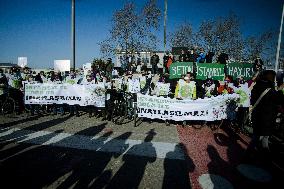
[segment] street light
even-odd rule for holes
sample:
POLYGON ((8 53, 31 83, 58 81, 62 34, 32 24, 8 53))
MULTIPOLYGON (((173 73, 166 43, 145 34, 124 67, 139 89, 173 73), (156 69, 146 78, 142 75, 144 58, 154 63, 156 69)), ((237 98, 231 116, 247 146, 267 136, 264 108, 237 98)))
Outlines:
POLYGON ((71 26, 72 24, 71 29, 71 40, 72 56, 72 60, 74 71, 75 69, 75 0, 72 0, 71 7, 72 7, 71 26))

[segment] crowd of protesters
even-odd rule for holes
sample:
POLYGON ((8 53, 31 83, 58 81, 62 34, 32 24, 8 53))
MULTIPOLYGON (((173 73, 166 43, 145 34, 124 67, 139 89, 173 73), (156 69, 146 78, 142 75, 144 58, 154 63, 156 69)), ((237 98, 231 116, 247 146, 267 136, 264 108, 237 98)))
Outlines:
MULTIPOLYGON (((200 48, 198 52, 193 48, 186 51, 182 49, 178 58, 174 57, 170 52, 166 52, 163 58, 163 70, 159 69, 158 66, 160 60, 159 56, 155 53, 151 56, 150 63, 153 67, 149 70, 146 65, 142 65, 138 57, 136 61, 133 57, 124 69, 113 67, 112 59, 108 59, 104 64, 97 65, 93 64, 92 69, 84 73, 84 69, 70 70, 70 72, 46 71, 41 71, 37 73, 28 68, 13 67, 8 73, 3 73, 3 70, 0 70, 0 81, 2 93, 4 93, 5 88, 9 88, 11 96, 13 96, 19 104, 18 112, 21 112, 25 110, 23 98, 24 86, 24 82, 51 83, 64 83, 75 84, 104 83, 105 87, 110 89, 114 88, 113 81, 119 79, 123 80, 121 83, 127 84, 128 80, 132 79, 133 75, 138 74, 140 75, 141 87, 141 93, 144 94, 156 95, 154 90, 158 83, 170 83, 170 89, 167 95, 168 97, 183 99, 179 95, 180 85, 183 83, 187 83, 193 86, 194 90, 193 94, 189 98, 193 99, 209 97, 224 94, 233 94, 235 88, 245 84, 252 89, 257 80, 261 79, 262 75, 262 70, 263 62, 258 56, 254 63, 255 76, 249 80, 245 80, 243 76, 240 76, 234 81, 231 75, 226 75, 223 81, 218 81, 208 78, 204 81, 195 79, 195 73, 188 72, 179 79, 170 79, 169 74, 170 65, 180 62, 212 63, 213 59, 218 61, 216 62, 225 65, 228 59, 228 55, 224 53, 219 54, 217 58, 213 52, 204 53, 204 49, 200 48), (142 83, 142 77, 143 81, 143 86, 142 83)), ((75 105, 67 107, 64 105, 50 105, 46 110, 54 114, 60 113, 62 116, 67 111, 72 115, 80 116, 79 111, 81 107, 75 105)), ((243 124, 245 116, 248 112, 248 108, 239 107, 235 118, 239 117, 239 124, 243 124)), ((29 105, 31 110, 31 114, 38 113, 40 112, 40 106, 36 105, 29 105)), ((280 91, 283 87, 283 73, 278 80, 278 85, 280 91)), ((93 110, 89 111, 91 118, 93 110)))
MULTIPOLYGON (((218 58, 213 52, 204 53, 204 49, 200 48, 198 52, 194 49, 182 50, 178 58, 167 51, 163 58, 163 71, 157 67, 160 61, 159 56, 155 53, 151 56, 150 63, 152 67, 148 70, 147 65, 142 64, 138 57, 136 61, 133 57, 123 68, 117 68, 113 67, 112 59, 108 59, 104 64, 93 64, 92 69, 87 71, 82 69, 72 70, 68 72, 61 72, 50 70, 37 73, 29 68, 12 67, 6 74, 0 68, 0 101, 4 99, 7 92, 18 104, 18 114, 24 111, 28 108, 32 115, 47 112, 55 115, 59 113, 63 115, 68 112, 72 115, 80 116, 80 111, 84 109, 88 111, 90 117, 104 113, 106 118, 108 110, 113 109, 113 103, 106 103, 105 112, 93 106, 83 107, 76 105, 53 104, 51 105, 24 105, 24 87, 25 83, 56 83, 82 84, 85 85, 95 83, 103 83, 106 89, 113 90, 127 90, 127 87, 117 86, 117 80, 122 85, 126 85, 129 81, 138 76, 141 89, 139 93, 153 95, 158 95, 156 88, 158 83, 169 83, 170 89, 164 96, 172 98, 183 99, 180 95, 180 86, 185 83, 191 85, 194 89, 191 96, 186 97, 191 99, 204 98, 225 94, 233 94, 237 88, 243 85, 247 85, 251 92, 250 106, 254 108, 251 119, 254 133, 252 142, 249 146, 248 154, 255 149, 256 146, 260 144, 265 151, 268 147, 268 137, 271 136, 273 127, 277 114, 277 110, 282 107, 282 114, 284 105, 284 87, 283 80, 284 74, 282 70, 277 73, 270 70, 263 70, 263 61, 258 57, 255 59, 253 68, 255 73, 253 77, 247 80, 241 74, 235 81, 231 75, 226 75, 222 81, 218 81, 208 78, 205 80, 199 80, 195 78, 195 73, 189 72, 177 79, 170 79, 169 71, 171 64, 181 62, 211 63, 214 61, 221 64, 226 64, 228 60, 228 55, 224 53, 219 54, 218 58), (263 94, 266 89, 270 89, 267 94, 263 94)), ((227 112, 228 121, 237 123, 239 129, 243 128, 247 119, 249 112, 249 107, 243 107, 236 104, 232 104, 231 111, 227 112)))

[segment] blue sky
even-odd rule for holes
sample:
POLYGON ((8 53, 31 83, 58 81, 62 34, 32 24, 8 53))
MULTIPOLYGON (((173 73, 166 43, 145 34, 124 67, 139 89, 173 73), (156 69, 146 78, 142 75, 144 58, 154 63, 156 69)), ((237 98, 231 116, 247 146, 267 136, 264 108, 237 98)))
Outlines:
MULTIPOLYGON (((0 0, 0 62, 10 62, 17 63, 17 57, 22 56, 28 57, 28 63, 30 67, 37 68, 44 68, 53 67, 53 63, 54 59, 71 59, 71 0, 0 0)), ((225 16, 232 12, 238 15, 241 19, 241 30, 245 36, 250 35, 257 35, 269 29, 279 31, 283 0, 181 0, 168 0, 168 32, 173 31, 176 27, 185 22, 191 23, 194 28, 198 28, 199 24, 204 20, 210 19, 220 16, 225 16)), ((111 18, 114 11, 122 8, 126 0, 76 0, 76 66, 78 67, 87 62, 91 62, 94 57, 100 57, 99 47, 98 43, 107 38, 109 29, 111 28, 111 18)), ((161 42, 158 46, 162 49, 163 33, 162 27, 157 34, 161 42)), ((159 7, 163 9, 164 0, 158 0, 159 7)), ((135 0, 136 3, 141 6, 146 0, 135 0)))

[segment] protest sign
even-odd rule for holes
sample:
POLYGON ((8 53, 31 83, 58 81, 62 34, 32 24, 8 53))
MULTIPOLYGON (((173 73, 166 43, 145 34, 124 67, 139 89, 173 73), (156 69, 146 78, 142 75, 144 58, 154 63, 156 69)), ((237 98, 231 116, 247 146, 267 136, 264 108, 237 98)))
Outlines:
POLYGON ((233 87, 234 93, 235 93, 239 95, 238 106, 241 107, 250 107, 250 102, 251 92, 248 86, 248 83, 244 83, 246 84, 243 84, 238 87, 233 86, 232 89, 233 87))
POLYGON ((253 68, 253 64, 247 63, 229 63, 227 66, 227 74, 230 75, 235 79, 240 76, 243 76, 245 80, 251 79, 252 78, 254 73, 253 68))
POLYGON ((22 68, 24 68, 27 64, 27 57, 18 57, 18 66, 22 68))
POLYGON ((134 79, 128 79, 127 84, 127 92, 132 93, 136 93, 140 92, 140 82, 138 78, 134 79))
POLYGON ((54 71, 64 72, 66 71, 70 71, 70 60, 54 60, 54 71))
POLYGON ((83 64, 82 68, 83 66, 84 75, 86 76, 89 70, 90 72, 92 70, 91 65, 91 63, 85 63, 87 64, 83 64))
POLYGON ((146 83, 146 81, 147 81, 145 76, 142 76, 140 79, 140 89, 143 89, 145 87, 146 83))
POLYGON ((157 82, 156 87, 156 95, 159 96, 168 96, 170 89, 170 85, 169 83, 165 83, 157 82))
POLYGON ((153 119, 172 120, 178 121, 191 120, 202 120, 211 121, 225 119, 227 118, 227 113, 226 115, 228 101, 235 100, 238 98, 238 94, 232 94, 222 95, 210 98, 201 99, 193 100, 180 100, 168 98, 138 94, 137 95, 137 109, 138 117, 144 117, 153 119))
POLYGON ((93 105, 99 107, 105 107, 105 93, 104 86, 97 84, 84 85, 80 85, 74 84, 75 85, 65 84, 58 84, 50 83, 52 84, 45 83, 43 84, 39 83, 34 84, 25 84, 25 104, 64 104, 85 106, 89 105, 93 105))
POLYGON ((191 62, 175 62, 177 63, 172 63, 170 67, 170 79, 179 78, 181 78, 181 76, 186 74, 188 72, 193 72, 193 63, 191 62))
POLYGON ((184 99, 194 99, 192 98, 196 97, 196 85, 194 81, 192 81, 189 83, 187 83, 183 81, 179 81, 179 86, 178 97, 184 99))
POLYGON ((215 80, 223 80, 225 76, 224 70, 224 66, 223 64, 211 63, 197 63, 196 68, 196 79, 206 80, 207 78, 211 78, 215 80))

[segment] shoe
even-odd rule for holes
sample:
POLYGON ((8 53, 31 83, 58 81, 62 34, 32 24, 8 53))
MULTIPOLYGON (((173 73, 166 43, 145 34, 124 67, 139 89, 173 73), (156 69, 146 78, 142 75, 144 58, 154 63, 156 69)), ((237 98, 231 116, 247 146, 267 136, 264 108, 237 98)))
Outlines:
POLYGON ((170 124, 168 120, 165 121, 166 126, 170 126, 170 124))

